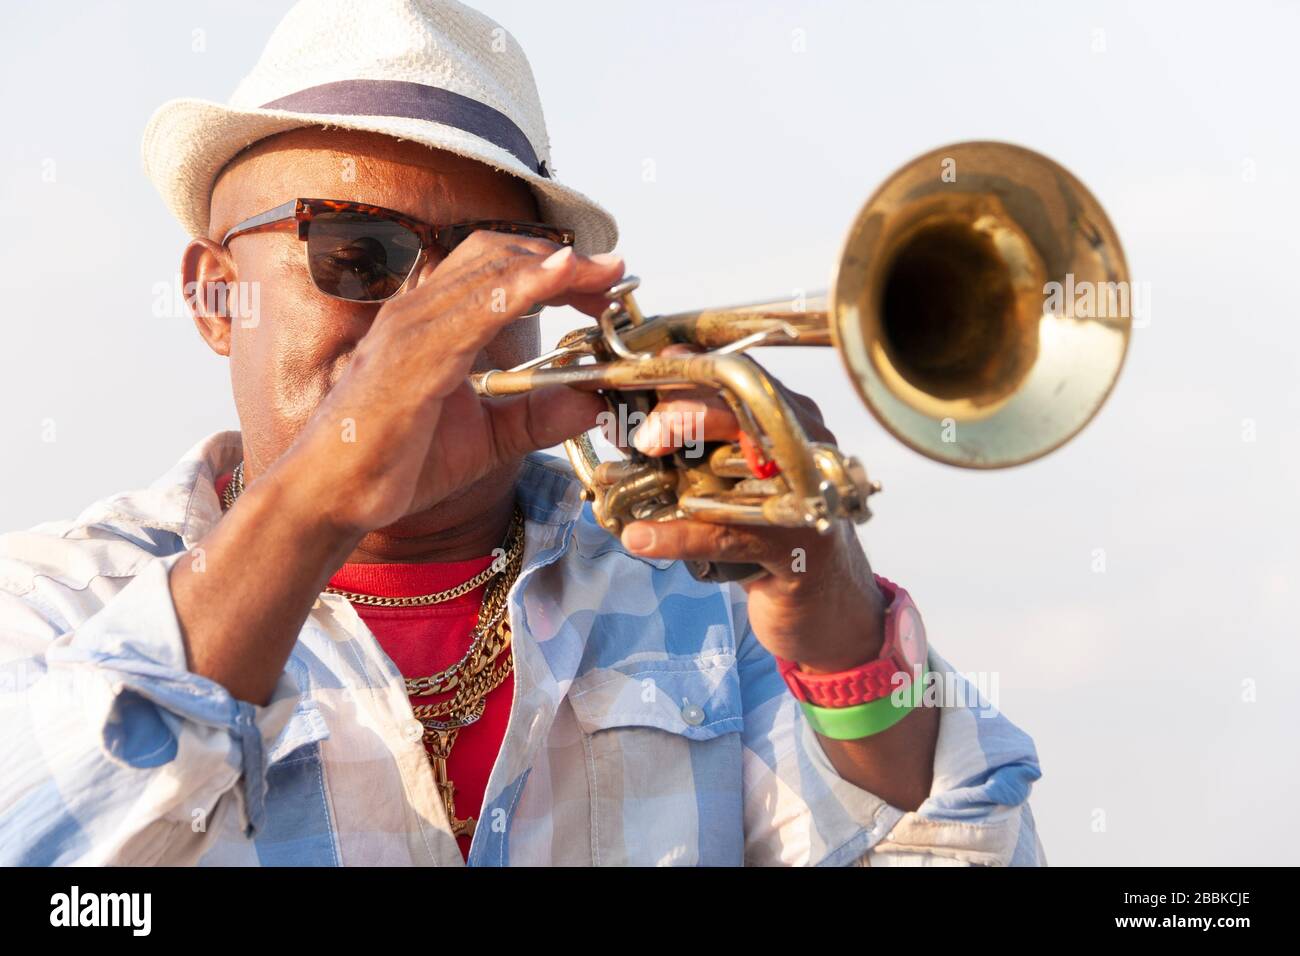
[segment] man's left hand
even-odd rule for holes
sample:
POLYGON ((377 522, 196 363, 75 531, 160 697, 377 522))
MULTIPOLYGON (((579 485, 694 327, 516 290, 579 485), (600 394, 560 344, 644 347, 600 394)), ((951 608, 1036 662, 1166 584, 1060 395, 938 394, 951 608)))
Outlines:
MULTIPOLYGON (((855 667, 878 656, 882 647, 884 598, 876 584, 866 556, 849 521, 839 518, 825 536, 811 529, 713 524, 695 520, 637 521, 625 526, 621 541, 631 552, 648 557, 759 564, 770 573, 746 585, 749 621, 759 641, 774 655, 799 662, 804 671, 827 673, 855 667)), ((684 436, 700 441, 737 441, 742 433, 735 415, 717 393, 695 390, 672 393, 672 397, 660 402, 633 435, 637 449, 650 456, 668 455, 680 447, 684 436)), ((777 384, 811 441, 835 443, 814 401, 777 384)))

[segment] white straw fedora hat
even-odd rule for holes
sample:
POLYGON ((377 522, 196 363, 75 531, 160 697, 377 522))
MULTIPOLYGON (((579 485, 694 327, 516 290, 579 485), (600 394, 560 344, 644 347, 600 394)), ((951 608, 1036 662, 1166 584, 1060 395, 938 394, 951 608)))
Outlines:
POLYGON ((277 26, 253 71, 242 80, 226 105, 195 99, 176 99, 163 104, 149 120, 141 143, 144 169, 177 219, 193 237, 208 234, 210 195, 216 176, 234 155, 258 140, 293 128, 321 126, 370 131, 417 142, 481 161, 530 183, 546 222, 575 231, 577 251, 586 254, 610 251, 618 240, 615 219, 599 205, 555 180, 543 112, 530 65, 515 39, 491 19, 453 0, 300 0, 277 26))

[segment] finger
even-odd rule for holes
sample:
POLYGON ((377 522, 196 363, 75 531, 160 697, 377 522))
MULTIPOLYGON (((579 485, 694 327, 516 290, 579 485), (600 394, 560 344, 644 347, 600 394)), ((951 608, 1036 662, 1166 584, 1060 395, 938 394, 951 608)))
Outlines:
POLYGON ((538 304, 550 307, 569 306, 589 316, 598 317, 607 309, 611 301, 609 297, 603 294, 603 288, 601 292, 591 293, 569 293, 538 304))
POLYGON ((730 408, 718 396, 711 396, 706 399, 691 399, 675 398, 660 402, 634 432, 632 437, 634 446, 644 454, 654 457, 670 454, 681 448, 693 448, 706 441, 733 441, 740 437, 739 423, 730 408))
MULTIPOLYGON (((511 266, 523 267, 530 263, 544 266, 549 272, 544 278, 565 280, 553 284, 552 295, 539 296, 527 304, 544 303, 547 299, 601 293, 622 278, 626 266, 620 255, 605 253, 589 256, 579 255, 573 247, 560 245, 540 238, 479 231, 472 234, 442 261, 426 263, 419 276, 420 284, 431 281, 445 288, 465 280, 485 277, 495 272, 506 272, 511 266)), ((496 301, 493 308, 501 308, 500 302, 496 301)))
POLYGON ((691 520, 676 520, 663 522, 641 521, 630 523, 622 530, 621 543, 631 552, 641 556, 683 560, 696 560, 760 564, 772 571, 788 567, 793 543, 802 540, 800 529, 760 528, 715 524, 691 520))
POLYGON ((600 267, 596 270, 580 270, 568 291, 564 295, 539 303, 548 306, 568 305, 592 317, 598 317, 609 307, 611 299, 607 292, 611 287, 621 281, 625 273, 625 264, 621 256, 613 253, 604 253, 591 256, 588 261, 600 267))
MULTIPOLYGON (((700 441, 714 441, 733 440, 739 437, 739 425, 732 410, 716 391, 693 387, 671 390, 671 396, 659 402, 632 436, 636 449, 651 457, 663 456, 683 447, 692 447, 700 441)), ((692 343, 673 343, 663 348, 659 354, 668 357, 681 357, 699 353, 704 350, 692 343)))
POLYGON ((535 311, 536 304, 565 296, 576 287, 581 290, 611 286, 622 274, 623 264, 616 256, 604 262, 577 255, 569 246, 547 255, 506 251, 501 245, 482 240, 483 253, 468 266, 444 273, 442 268, 452 261, 450 257, 425 280, 398 307, 405 316, 431 323, 442 350, 457 357, 475 354, 503 328, 521 316, 535 311))
MULTIPOLYGON (((578 255, 575 250, 573 257, 575 266, 563 293, 551 298, 537 301, 533 306, 551 306, 570 305, 588 314, 597 315, 607 307, 610 300, 604 293, 624 277, 625 263, 621 256, 613 253, 602 253, 589 256, 578 255)), ((561 251, 561 247, 551 244, 519 246, 507 244, 507 252, 546 259, 561 251)))
POLYGON ((561 386, 553 386, 512 397, 482 399, 491 423, 493 444, 498 460, 503 462, 518 458, 533 451, 551 447, 595 427, 598 415, 605 410, 604 400, 598 395, 561 386))
POLYGON ((434 283, 445 289, 467 275, 480 271, 489 261, 518 257, 528 259, 546 259, 564 248, 560 244, 536 237, 502 234, 481 230, 473 233, 458 245, 450 255, 430 254, 425 260, 416 276, 416 287, 434 283))
MULTIPOLYGON (((597 297, 622 278, 626 268, 622 256, 607 251, 588 256, 578 254, 573 246, 560 246, 545 239, 478 231, 465 240, 447 259, 429 267, 440 277, 453 278, 480 271, 486 262, 511 258, 529 259, 546 261, 568 248, 576 265, 563 296, 564 304, 585 294, 597 297)), ((547 303, 546 299, 538 299, 538 303, 547 303)))
POLYGON ((602 294, 624 277, 625 264, 621 256, 611 253, 605 253, 587 257, 574 254, 577 268, 565 296, 570 299, 581 299, 583 293, 608 301, 602 294))
MULTIPOLYGON (((791 408, 810 439, 814 441, 834 443, 836 439, 825 425, 821 410, 812 399, 791 389, 760 364, 756 362, 765 372, 791 408)), ((723 407, 728 407, 717 393, 699 389, 673 393, 675 397, 690 398, 714 402, 723 407)), ((704 351, 694 344, 676 343, 662 350, 662 355, 686 355, 704 351)))
POLYGON ((481 305, 483 290, 489 293, 488 307, 492 310, 521 314, 532 312, 542 305, 572 305, 589 314, 598 314, 607 307, 609 300, 603 293, 621 279, 625 269, 622 259, 616 256, 587 257, 579 255, 569 247, 564 247, 544 257, 540 254, 518 257, 511 260, 490 260, 479 283, 481 305), (504 281, 494 284, 487 280, 498 270, 504 281))

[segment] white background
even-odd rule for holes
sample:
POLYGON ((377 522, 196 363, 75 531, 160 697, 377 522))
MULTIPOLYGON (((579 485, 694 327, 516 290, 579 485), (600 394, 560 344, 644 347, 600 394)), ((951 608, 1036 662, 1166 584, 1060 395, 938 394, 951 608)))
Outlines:
MULTIPOLYGON (((859 405, 831 351, 766 352, 768 366, 821 402, 842 445, 861 455, 886 486, 862 535, 877 570, 913 591, 937 648, 961 670, 998 672, 1001 708, 1035 738, 1044 770, 1032 800, 1050 863, 1294 863, 1300 782, 1296 756, 1298 399, 1296 125, 1298 10, 1295 4, 886 3, 480 2, 528 51, 544 98, 558 176, 604 203, 619 219, 630 270, 644 277, 640 303, 651 311, 774 297, 824 285, 843 233, 858 206, 885 175, 920 151, 964 138, 1008 139, 1042 150, 1071 168, 1102 200, 1123 239, 1134 278, 1152 286, 1151 325, 1135 333, 1124 373, 1107 407, 1076 441, 1047 459, 1009 472, 972 473, 933 464, 895 444, 859 405), (1095 549, 1104 549, 1105 573, 1093 571, 1095 549)), ((185 238, 139 170, 139 137, 149 113, 167 97, 198 96, 223 102, 255 60, 286 2, 9 4, 0 73, 0 296, 5 304, 0 352, 0 529, 72 516, 96 498, 149 483, 207 432, 237 426, 224 362, 207 351, 187 318, 154 316, 154 284, 172 279, 185 238)), ((546 320, 548 342, 576 321, 560 313, 546 320)))

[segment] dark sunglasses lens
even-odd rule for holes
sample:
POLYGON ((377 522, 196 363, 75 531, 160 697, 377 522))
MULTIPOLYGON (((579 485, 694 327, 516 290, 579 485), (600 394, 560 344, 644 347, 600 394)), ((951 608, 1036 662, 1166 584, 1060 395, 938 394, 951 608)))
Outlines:
POLYGON ((310 273, 318 289, 332 296, 353 301, 379 301, 394 295, 410 275, 420 253, 420 244, 418 235, 399 223, 350 212, 327 212, 314 217, 308 227, 307 250, 310 273))

